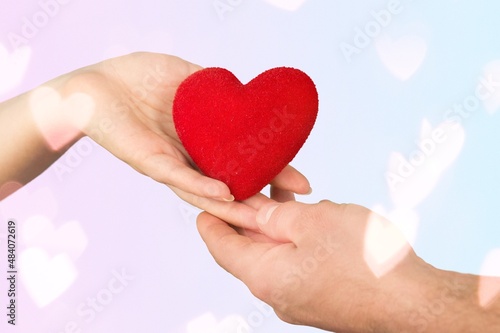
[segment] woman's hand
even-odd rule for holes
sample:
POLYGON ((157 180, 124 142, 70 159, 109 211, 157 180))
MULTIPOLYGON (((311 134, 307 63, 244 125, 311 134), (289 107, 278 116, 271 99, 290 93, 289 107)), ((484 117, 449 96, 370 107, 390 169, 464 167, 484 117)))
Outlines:
MULTIPOLYGON (((255 224, 245 223, 255 218, 254 208, 234 200, 229 188, 222 182, 202 175, 193 163, 179 140, 172 120, 172 105, 177 88, 182 81, 201 67, 174 56, 152 53, 134 53, 128 55, 107 60, 72 72, 55 79, 33 91, 0 105, 0 126, 10 128, 16 135, 24 139, 16 142, 17 146, 9 150, 11 155, 5 160, 17 161, 0 178, 0 184, 12 181, 24 184, 35 177, 58 158, 76 141, 86 135, 139 172, 169 186, 179 197, 198 207, 237 225, 256 228, 255 224), (27 154, 21 156, 23 145, 27 154), (8 116, 17 117, 13 122, 8 116)), ((291 167, 286 167, 272 183, 284 189, 304 194, 311 190, 307 179, 291 167)), ((12 144, 12 137, 0 136, 0 144, 6 147, 12 144)))

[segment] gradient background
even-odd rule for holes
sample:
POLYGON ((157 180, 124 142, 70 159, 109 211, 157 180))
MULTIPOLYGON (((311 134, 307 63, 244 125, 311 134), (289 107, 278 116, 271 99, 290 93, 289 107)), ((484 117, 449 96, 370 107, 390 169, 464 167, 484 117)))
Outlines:
MULTIPOLYGON (((245 83, 265 69, 280 66, 298 67, 310 75, 316 83, 320 97, 319 119, 309 139, 292 164, 310 178, 315 193, 299 199, 310 203, 325 199, 362 204, 383 213, 402 229, 421 257, 438 267, 462 272, 500 274, 500 249, 500 149, 500 86, 450 129, 446 110, 470 100, 483 77, 500 83, 500 4, 485 0, 399 1, 400 11, 372 33, 374 37, 352 57, 346 57, 340 49, 347 44, 354 45, 358 29, 377 28, 373 14, 388 8, 393 1, 271 0, 98 1, 67 0, 63 5, 49 0, 2 0, 0 19, 0 100, 5 100, 71 70, 133 51, 149 51, 173 54, 204 66, 228 67, 245 83), (446 130, 448 140, 436 148, 395 191, 389 187, 386 175, 396 170, 401 157, 408 160, 418 152, 418 143, 437 127, 446 130), (11 42, 12 34, 22 35, 26 21, 40 25, 21 46, 11 42), (226 11, 218 11, 216 5, 225 6, 226 11)), ((6 223, 11 217, 18 222, 18 256, 19 260, 17 326, 7 328, 4 310, 0 311, 1 332, 184 332, 188 333, 271 332, 312 332, 316 329, 286 325, 251 295, 245 286, 216 265, 196 232, 195 219, 198 211, 178 199, 169 189, 139 174, 86 137, 36 180, 0 203, 0 309, 6 304, 6 223), (114 276, 124 271, 129 278, 121 288, 114 276), (92 298, 101 300, 99 311, 93 311, 87 304, 92 298), (61 174, 61 165, 71 171, 61 174)))

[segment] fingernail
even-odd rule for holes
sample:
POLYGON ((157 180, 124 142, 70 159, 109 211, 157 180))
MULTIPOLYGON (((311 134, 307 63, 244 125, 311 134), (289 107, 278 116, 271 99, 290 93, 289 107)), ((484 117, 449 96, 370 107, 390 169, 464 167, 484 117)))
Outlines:
POLYGON ((226 198, 222 198, 223 201, 228 202, 232 202, 236 199, 235 198, 233 195, 230 195, 230 196, 226 198))
POLYGON ((225 197, 219 196, 221 195, 220 191, 221 192, 220 188, 219 188, 213 184, 210 184, 207 189, 208 198, 209 197, 218 200, 226 202, 233 202, 235 199, 235 197, 231 194, 225 197))
POLYGON ((273 213, 279 206, 278 204, 275 205, 269 206, 269 207, 265 213, 264 215, 264 211, 263 211, 257 215, 257 223, 261 225, 267 224, 271 217, 273 213))
POLYGON ((305 195, 311 195, 313 191, 312 187, 310 187, 309 190, 305 195))

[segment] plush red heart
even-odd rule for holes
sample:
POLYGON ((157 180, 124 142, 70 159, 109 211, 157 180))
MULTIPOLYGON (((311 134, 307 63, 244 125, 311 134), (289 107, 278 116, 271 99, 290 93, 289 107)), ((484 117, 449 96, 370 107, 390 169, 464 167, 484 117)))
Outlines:
POLYGON ((194 73, 183 81, 178 88, 173 105, 173 119, 177 133, 186 150, 194 162, 205 175, 222 181, 227 184, 236 200, 243 200, 259 192, 293 159, 306 140, 315 123, 318 110, 318 96, 314 82, 303 72, 297 69, 285 67, 280 67, 265 71, 244 86, 230 71, 222 68, 207 68, 194 73))

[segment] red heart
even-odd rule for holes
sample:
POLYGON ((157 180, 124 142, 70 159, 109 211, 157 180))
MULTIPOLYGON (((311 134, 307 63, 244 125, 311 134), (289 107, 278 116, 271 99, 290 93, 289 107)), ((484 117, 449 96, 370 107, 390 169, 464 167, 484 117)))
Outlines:
POLYGON ((281 67, 268 70, 244 85, 228 70, 220 68, 206 68, 191 75, 178 87, 173 106, 173 119, 177 133, 186 150, 200 170, 207 176, 220 180, 227 184, 236 200, 243 200, 259 192, 293 159, 306 140, 315 123, 318 110, 318 96, 314 82, 303 72, 293 68, 281 67))

